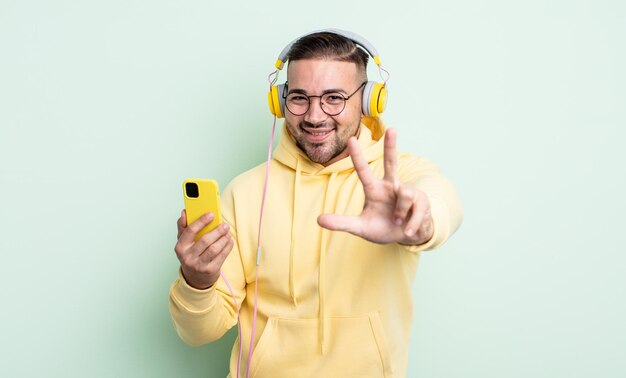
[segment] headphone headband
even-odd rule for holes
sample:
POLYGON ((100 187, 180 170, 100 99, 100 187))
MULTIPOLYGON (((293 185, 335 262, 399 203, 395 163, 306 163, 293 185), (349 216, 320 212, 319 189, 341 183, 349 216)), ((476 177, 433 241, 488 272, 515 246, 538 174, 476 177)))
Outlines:
MULTIPOLYGON (((376 49, 366 39, 355 33, 343 30, 335 29, 322 29, 303 35, 289 43, 280 53, 275 65, 278 70, 270 74, 270 79, 275 73, 276 75, 270 83, 270 91, 268 94, 268 103, 270 112, 278 118, 284 118, 286 106, 283 94, 286 84, 273 85, 277 82, 278 72, 283 68, 290 50, 295 43, 302 38, 317 33, 326 32, 342 36, 352 41, 367 52, 373 59, 378 66, 380 70, 385 71, 381 66, 381 62, 376 49)), ((386 80, 382 83, 377 83, 372 81, 368 81, 363 91, 362 104, 362 114, 368 116, 379 117, 386 107, 387 97, 386 80)))
POLYGON ((367 51, 377 65, 380 66, 381 62, 377 51, 371 43, 361 36, 355 33, 348 31, 330 28, 331 29, 323 29, 302 35, 289 43, 280 53, 275 64, 275 65, 278 70, 282 70, 286 61, 288 52, 297 41, 302 38, 317 33, 326 32, 339 35, 349 39, 367 51))

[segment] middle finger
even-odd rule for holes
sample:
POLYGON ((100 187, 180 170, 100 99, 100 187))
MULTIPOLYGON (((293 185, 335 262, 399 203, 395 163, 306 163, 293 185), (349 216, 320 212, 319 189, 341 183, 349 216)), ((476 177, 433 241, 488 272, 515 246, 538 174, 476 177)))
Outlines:
POLYGON ((396 147, 397 133, 395 129, 388 129, 385 134, 384 149, 384 180, 394 183, 394 188, 397 188, 398 184, 397 173, 397 154, 396 147))

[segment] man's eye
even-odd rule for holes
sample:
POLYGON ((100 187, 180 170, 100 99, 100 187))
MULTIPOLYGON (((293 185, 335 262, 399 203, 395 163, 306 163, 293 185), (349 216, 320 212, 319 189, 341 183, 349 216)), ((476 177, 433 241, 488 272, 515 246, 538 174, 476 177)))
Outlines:
POLYGON ((325 96, 326 100, 327 103, 332 104, 336 104, 341 103, 344 99, 341 95, 337 94, 329 94, 325 96))
POLYGON ((296 102, 308 102, 308 98, 306 96, 300 95, 294 95, 289 97, 289 101, 296 102))

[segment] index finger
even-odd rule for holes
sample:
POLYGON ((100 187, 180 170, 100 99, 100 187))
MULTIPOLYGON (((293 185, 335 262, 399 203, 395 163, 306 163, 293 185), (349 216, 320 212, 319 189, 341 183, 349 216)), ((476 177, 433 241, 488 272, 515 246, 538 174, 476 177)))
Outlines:
POLYGON ((361 150, 355 137, 351 137, 348 142, 348 151, 353 162, 356 172, 364 187, 369 185, 376 180, 368 165, 367 161, 363 155, 361 150))
POLYGON ((187 227, 186 212, 187 211, 183 210, 181 211, 181 215, 177 222, 177 230, 178 228, 177 238, 181 238, 180 237, 185 228, 187 227))
POLYGON ((186 227, 182 233, 179 239, 179 243, 181 243, 185 245, 193 243, 196 235, 215 218, 213 213, 206 213, 200 217, 195 221, 186 227))
POLYGON ((388 129, 385 134, 384 149, 384 176, 383 180, 391 182, 394 184, 394 188, 397 188, 398 184, 397 171, 397 151, 396 149, 397 133, 395 129, 388 129))

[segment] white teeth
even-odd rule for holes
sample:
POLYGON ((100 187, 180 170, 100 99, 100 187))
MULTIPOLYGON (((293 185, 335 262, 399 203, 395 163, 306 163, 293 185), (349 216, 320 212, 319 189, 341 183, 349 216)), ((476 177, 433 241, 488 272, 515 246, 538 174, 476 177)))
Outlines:
POLYGON ((327 134, 331 131, 317 132, 307 131, 307 133, 308 133, 315 136, 322 136, 327 134))

